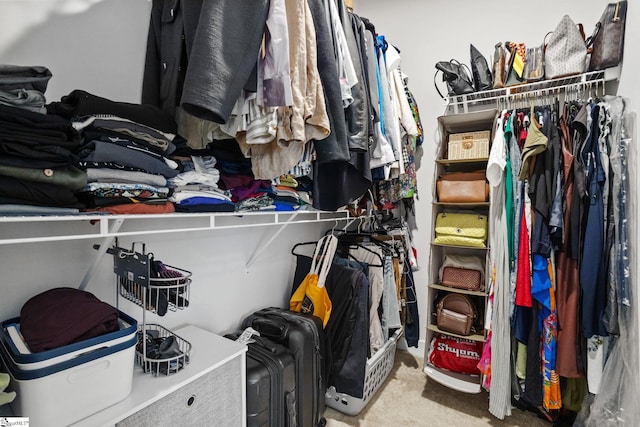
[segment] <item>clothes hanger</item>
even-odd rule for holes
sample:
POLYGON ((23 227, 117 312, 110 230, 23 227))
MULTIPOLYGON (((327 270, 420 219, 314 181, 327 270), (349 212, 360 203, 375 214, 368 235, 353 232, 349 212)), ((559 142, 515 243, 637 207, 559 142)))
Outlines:
MULTIPOLYGON (((367 266, 384 268, 383 263, 377 264, 370 264, 372 263, 362 261, 356 258, 348 249, 356 246, 360 247, 362 246, 356 245, 345 247, 338 247, 336 254, 337 255, 343 258, 349 259, 360 264, 366 264, 367 266), (347 253, 343 253, 343 251, 346 252, 347 253)), ((380 258, 378 253, 373 253, 380 258)), ((367 248, 362 247, 366 250, 367 248)))
POLYGON ((309 241, 307 242, 303 242, 297 243, 293 246, 291 250, 291 254, 295 256, 306 256, 308 255, 300 254, 295 252, 295 249, 302 246, 315 245, 319 244, 318 243, 318 241, 309 241))
MULTIPOLYGON (((347 246, 347 249, 354 248, 361 248, 368 252, 369 252, 376 256, 380 261, 379 265, 375 264, 367 263, 369 266, 378 267, 383 267, 383 260, 382 256, 378 253, 370 249, 365 246, 358 243, 352 243, 347 246)), ((364 262, 359 260, 354 256, 351 257, 358 262, 364 262)), ((348 253, 351 255, 349 250, 348 253)), ((341 248, 344 249, 344 246, 341 248)))
POLYGON ((300 254, 295 252, 295 249, 302 246, 316 245, 320 243, 329 233, 325 233, 324 237, 319 240, 315 241, 300 242, 295 244, 292 248, 291 250, 291 254, 295 256, 306 256, 308 255, 300 254))
MULTIPOLYGON (((400 254, 397 247, 384 241, 379 239, 373 234, 366 243, 371 243, 382 248, 384 253, 391 256, 400 257, 400 254)), ((389 235, 384 235, 387 236, 389 235)))

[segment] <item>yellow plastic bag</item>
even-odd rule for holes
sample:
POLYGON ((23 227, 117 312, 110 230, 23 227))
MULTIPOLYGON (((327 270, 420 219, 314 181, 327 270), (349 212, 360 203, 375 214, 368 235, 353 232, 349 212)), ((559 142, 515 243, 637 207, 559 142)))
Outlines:
POLYGON ((334 256, 337 245, 337 237, 330 235, 322 238, 316 246, 310 271, 295 291, 290 300, 290 310, 313 315, 319 318, 323 323, 323 327, 325 327, 330 317, 332 308, 332 304, 327 291, 324 285, 334 256))

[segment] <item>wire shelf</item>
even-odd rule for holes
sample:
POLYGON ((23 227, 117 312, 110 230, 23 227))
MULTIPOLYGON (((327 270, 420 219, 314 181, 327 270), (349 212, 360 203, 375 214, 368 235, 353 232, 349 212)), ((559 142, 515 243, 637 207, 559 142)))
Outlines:
POLYGON ((452 96, 445 98, 447 109, 454 113, 468 112, 469 108, 492 104, 493 105, 520 99, 525 100, 529 98, 540 98, 545 96, 556 95, 560 93, 570 93, 581 94, 588 92, 597 95, 603 95, 610 92, 605 86, 610 82, 618 80, 620 71, 619 67, 605 70, 589 72, 576 75, 521 84, 498 89, 476 92, 465 95, 452 96))

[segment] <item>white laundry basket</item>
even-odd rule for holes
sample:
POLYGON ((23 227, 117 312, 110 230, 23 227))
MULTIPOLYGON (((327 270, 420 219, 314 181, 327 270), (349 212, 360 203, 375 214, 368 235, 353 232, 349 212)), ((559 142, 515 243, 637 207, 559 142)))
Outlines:
POLYGON ((363 397, 361 398, 356 398, 344 393, 337 392, 334 386, 330 386, 325 393, 325 405, 351 416, 356 415, 362 411, 384 382, 391 371, 394 364, 397 341, 403 333, 402 329, 398 329, 374 355, 367 360, 363 397))

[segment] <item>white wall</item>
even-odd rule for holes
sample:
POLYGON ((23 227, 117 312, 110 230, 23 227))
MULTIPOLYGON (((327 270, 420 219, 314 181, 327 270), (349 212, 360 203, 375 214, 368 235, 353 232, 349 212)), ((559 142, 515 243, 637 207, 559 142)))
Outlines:
MULTIPOLYGON (((422 269, 416 273, 422 324, 426 322, 425 311, 432 175, 436 118, 444 112, 444 105, 433 87, 434 63, 452 58, 467 62, 471 42, 488 57, 492 54, 494 43, 508 39, 535 45, 542 43, 545 34, 553 29, 565 13, 584 25, 589 33, 608 2, 594 0, 538 1, 530 9, 516 12, 502 1, 450 0, 446 1, 384 0, 355 0, 355 9, 358 14, 370 18, 378 30, 401 50, 404 71, 409 75, 411 88, 418 101, 425 130, 424 156, 418 176, 420 198, 417 202, 417 219, 420 227, 415 238, 422 269)), ((150 5, 149 0, 2 0, 0 4, 0 63, 48 66, 53 72, 46 99, 54 102, 77 87, 117 101, 139 102, 150 5)), ((255 245, 267 238, 273 228, 255 229, 240 234, 217 230, 201 236, 156 236, 143 239, 163 261, 194 271, 194 304, 185 313, 165 318, 162 322, 192 321, 216 332, 228 330, 240 316, 263 304, 282 304, 290 279, 292 259, 288 251, 295 242, 317 238, 325 228, 310 226, 292 226, 245 274, 243 262, 255 245)), ((0 269, 3 273, 3 285, 0 289, 0 318, 15 315, 33 289, 45 289, 53 285, 73 285, 79 282, 92 255, 91 242, 0 246, 0 269)), ((638 111, 640 87, 634 74, 640 69, 640 58, 635 54, 640 44, 640 13, 635 2, 630 2, 627 25, 625 62, 618 93, 631 98, 632 110, 638 111)), ((107 296, 112 277, 108 257, 89 289, 107 296)))
MULTIPOLYGON (((552 31, 566 13, 577 23, 583 23, 586 32, 590 34, 608 2, 603 0, 541 0, 534 3, 523 3, 521 7, 496 0, 460 0, 434 1, 396 0, 392 2, 385 0, 355 0, 355 12, 361 16, 369 18, 374 24, 378 33, 385 35, 388 42, 398 47, 401 52, 403 70, 409 77, 409 85, 418 103, 425 132, 424 153, 418 175, 420 199, 417 203, 417 222, 420 227, 415 239, 422 268, 415 276, 418 287, 422 324, 426 325, 426 286, 428 282, 427 266, 429 253, 431 214, 431 191, 435 151, 436 118, 444 113, 444 104, 434 88, 433 78, 436 62, 454 58, 469 65, 469 44, 473 43, 485 56, 490 63, 495 43, 502 41, 517 41, 532 46, 541 44, 547 32, 552 31)), ((637 2, 631 1, 628 8, 624 64, 618 94, 631 98, 631 109, 636 112, 640 103, 640 86, 636 76, 640 66, 640 56, 636 53, 640 47, 640 10, 637 2)), ((633 176, 637 176, 637 165, 631 164, 633 176)), ((421 327, 421 336, 424 341, 425 327, 421 327)))
POLYGON ((59 101, 60 97, 76 89, 82 89, 113 100, 129 102, 140 102, 145 51, 151 1, 147 0, 1 0, 0 5, 0 64, 41 65, 49 68, 53 75, 46 92, 47 102, 59 101))

